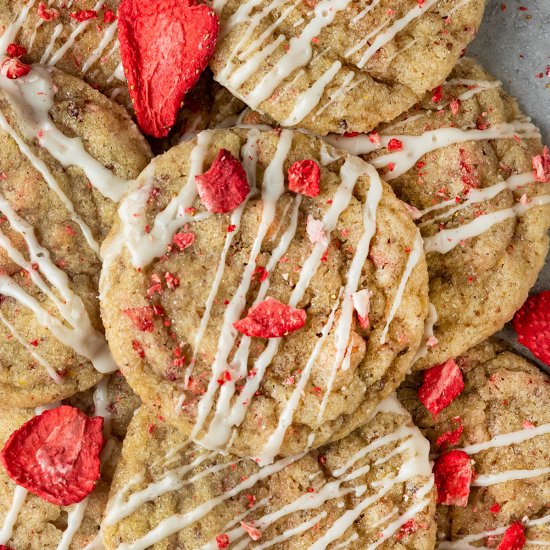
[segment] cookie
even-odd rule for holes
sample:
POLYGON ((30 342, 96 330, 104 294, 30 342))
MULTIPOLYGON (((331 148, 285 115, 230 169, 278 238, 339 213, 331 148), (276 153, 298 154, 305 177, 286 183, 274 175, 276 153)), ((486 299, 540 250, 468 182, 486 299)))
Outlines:
POLYGON ((99 247, 114 221, 117 202, 128 188, 128 181, 136 177, 150 159, 149 147, 124 110, 81 81, 55 70, 34 65, 27 75, 13 80, 0 76, 0 288, 0 399, 3 406, 32 407, 67 397, 92 386, 101 378, 101 372, 117 370, 103 334, 97 297, 100 267, 99 247))
POLYGON ((287 457, 261 469, 254 461, 209 452, 189 442, 181 441, 181 434, 144 405, 132 421, 112 487, 103 527, 104 541, 106 549, 185 548, 243 548, 255 540, 255 547, 285 549, 344 547, 352 549, 369 548, 414 548, 420 550, 433 548, 435 537, 434 513, 435 494, 428 456, 428 444, 393 395, 379 405, 371 422, 340 441, 304 455, 287 457))
POLYGON ((203 445, 270 462, 277 454, 294 454, 345 436, 364 422, 379 401, 400 384, 418 348, 427 311, 425 266, 420 238, 406 210, 371 166, 310 136, 294 132, 242 128, 203 132, 152 161, 119 209, 120 216, 103 248, 104 264, 101 286, 102 314, 114 358, 139 396, 203 445))
POLYGON ((426 91, 440 84, 450 72, 461 52, 474 37, 482 17, 485 4, 483 0, 428 0, 420 2, 412 0, 362 2, 321 0, 304 2, 219 0, 212 5, 220 16, 220 33, 217 48, 211 63, 215 79, 254 109, 270 116, 283 126, 298 126, 322 135, 332 132, 367 132, 382 122, 391 120, 412 106, 426 91))
POLYGON ((433 306, 426 330, 425 344, 419 355, 416 368, 426 368, 457 356, 501 329, 525 300, 538 275, 548 251, 548 229, 550 225, 550 173, 534 169, 543 152, 538 129, 521 113, 515 100, 504 92, 500 84, 471 59, 463 59, 454 69, 450 79, 439 89, 427 95, 419 105, 389 125, 382 126, 370 136, 335 137, 330 141, 355 153, 363 153, 365 158, 374 164, 399 198, 411 205, 411 212, 423 234, 430 277, 430 300, 433 306))
POLYGON ((123 69, 120 59, 119 46, 117 38, 118 25, 117 12, 119 0, 109 0, 99 3, 88 0, 83 0, 75 4, 50 3, 37 0, 5 0, 0 6, 0 35, 3 34, 0 44, 0 53, 4 51, 9 43, 17 43, 27 49, 23 58, 26 62, 38 63, 57 68, 71 75, 82 79, 108 96, 129 107, 130 101, 123 69))
MULTIPOLYGON (((69 506, 60 506, 52 504, 16 485, 6 474, 3 467, 0 468, 0 543, 15 549, 40 550, 68 549, 84 548, 98 536, 100 522, 105 508, 110 484, 120 453, 123 439, 135 409, 139 406, 139 400, 131 390, 121 375, 116 374, 102 380, 96 388, 76 395, 64 403, 78 408, 89 416, 98 415, 104 416, 104 426, 107 442, 102 454, 103 462, 101 479, 91 494, 80 503, 69 506)), ((11 409, 3 412, 0 422, 0 439, 2 446, 12 432, 41 411, 30 409, 11 409)))
POLYGON ((463 450, 471 459, 476 473, 465 506, 437 505, 439 549, 496 547, 506 530, 522 528, 527 541, 526 546, 550 547, 550 514, 548 510, 550 495, 550 471, 549 465, 550 431, 550 380, 547 375, 496 340, 489 340, 478 345, 455 360, 462 372, 465 387, 461 394, 434 418, 423 406, 417 396, 422 377, 418 372, 408 378, 398 392, 399 398, 411 413, 414 421, 431 443, 433 454, 438 455, 454 449, 463 450), (452 441, 445 435, 458 429, 460 434, 452 441), (510 527, 519 521, 520 527, 510 527))

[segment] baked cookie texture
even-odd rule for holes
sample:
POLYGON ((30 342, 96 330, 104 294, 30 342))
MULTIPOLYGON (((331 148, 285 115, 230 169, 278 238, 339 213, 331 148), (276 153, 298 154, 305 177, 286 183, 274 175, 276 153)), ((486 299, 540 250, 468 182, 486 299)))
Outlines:
MULTIPOLYGON (((61 547, 70 550, 82 549, 98 536, 100 523, 105 509, 109 488, 121 450, 122 444, 129 423, 140 402, 121 375, 114 374, 103 380, 97 387, 75 395, 62 403, 77 407, 90 417, 96 414, 105 415, 105 425, 109 438, 102 456, 106 459, 102 468, 102 476, 93 492, 82 502, 71 506, 63 507, 49 503, 17 486, 6 474, 3 468, 0 469, 0 522, 3 526, 0 532, 0 543, 15 549, 38 550, 54 550, 61 547), (13 514, 19 500, 23 499, 18 513, 13 514), (12 512, 11 521, 7 517, 11 507, 12 512), (79 524, 79 514, 82 513, 82 519, 79 524)), ((34 409, 19 409, 13 408, 2 412, 0 423, 0 440, 3 445, 13 431, 32 418, 35 413, 34 409)))
POLYGON ((151 155, 148 145, 123 109, 81 81, 57 70, 34 66, 29 74, 14 81, 0 75, 0 208, 2 215, 0 225, 0 399, 2 407, 32 407, 64 398, 94 385, 104 372, 116 369, 103 334, 97 297, 100 268, 99 246, 112 225, 116 211, 116 202, 126 190, 128 184, 148 163, 151 155))
POLYGON ((209 452, 181 439, 180 433, 166 422, 159 419, 152 408, 143 406, 132 421, 112 487, 103 527, 106 548, 153 548, 243 548, 249 544, 280 550, 337 547, 345 542, 349 549, 390 548, 427 550, 434 547, 435 533, 434 515, 435 493, 428 457, 428 445, 394 396, 383 401, 369 425, 358 429, 341 441, 300 456, 290 457, 261 468, 254 461, 209 452))
POLYGON ((243 128, 202 132, 197 138, 181 144, 153 161, 119 208, 120 216, 102 249, 105 260, 101 286, 103 320, 115 360, 143 401, 158 409, 162 415, 208 448, 230 448, 234 454, 260 457, 268 463, 278 454, 292 454, 344 437, 366 420, 376 405, 400 383, 409 368, 421 339, 427 308, 427 278, 420 239, 406 209, 369 165, 310 136, 294 132, 243 128), (194 176, 207 170, 222 147, 241 158, 252 190, 243 206, 228 214, 209 214, 198 199, 194 176), (307 310, 306 327, 277 340, 241 336, 232 326, 253 304, 268 297, 307 310), (288 191, 287 171, 294 162, 312 158, 320 166, 320 194, 312 198, 288 191), (353 310, 352 293, 370 290, 369 328, 361 328, 353 310), (192 234, 194 242, 183 251, 175 245, 174 234, 192 234), (392 261, 382 269, 379 262, 388 257, 392 261))
POLYGON ((430 279, 430 302, 434 305, 426 331, 426 339, 432 337, 421 350, 415 368, 423 369, 457 356, 501 329, 525 300, 543 265, 548 249, 548 229, 550 225, 550 185, 537 180, 533 170, 533 157, 542 152, 539 131, 520 111, 515 99, 506 94, 499 83, 471 59, 462 59, 443 86, 427 95, 417 106, 388 125, 383 125, 370 137, 331 138, 332 143, 356 153, 365 153, 364 158, 373 163, 401 200, 408 203, 424 238, 430 279))
POLYGON ((120 57, 117 38, 118 22, 116 15, 120 0, 106 0, 100 7, 92 0, 83 0, 71 5, 61 2, 44 2, 46 9, 54 9, 56 13, 50 14, 51 19, 47 20, 40 16, 40 0, 4 0, 0 6, 0 35, 10 36, 9 42, 16 42, 27 49, 27 54, 23 58, 24 62, 39 63, 56 67, 66 73, 84 80, 111 98, 128 107, 131 105, 120 57), (80 21, 70 16, 86 10, 96 10, 97 17, 80 21))
POLYGON ((474 37, 483 15, 485 2, 481 0, 427 0, 420 5, 416 0, 381 0, 370 2, 349 0, 300 2, 219 0, 212 6, 220 14, 221 28, 217 49, 211 63, 216 80, 253 108, 272 117, 281 125, 302 127, 320 134, 370 131, 382 122, 391 120, 412 106, 424 93, 440 84, 448 75, 465 47, 474 37))
POLYGON ((421 373, 416 373, 408 377, 397 393, 404 406, 410 411, 414 421, 431 443, 434 455, 443 451, 436 443, 437 438, 446 432, 455 430, 459 425, 463 425, 463 432, 455 448, 461 448, 471 456, 477 474, 470 492, 467 507, 437 505, 439 548, 462 548, 468 543, 472 547, 497 545, 505 528, 517 521, 523 522, 528 546, 536 544, 541 547, 550 546, 550 516, 547 505, 550 498, 549 450, 550 446, 550 380, 547 375, 524 359, 508 350, 505 344, 496 340, 487 340, 456 359, 463 374, 466 389, 434 419, 418 400, 417 391, 421 383, 421 373))

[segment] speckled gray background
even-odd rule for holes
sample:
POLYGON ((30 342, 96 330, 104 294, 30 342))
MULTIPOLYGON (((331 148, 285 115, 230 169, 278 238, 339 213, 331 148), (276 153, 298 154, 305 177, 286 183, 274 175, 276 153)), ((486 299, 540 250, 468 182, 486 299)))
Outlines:
MULTIPOLYGON (((550 0, 487 0, 487 7, 482 25, 476 39, 467 50, 467 54, 479 60, 493 75, 501 80, 506 90, 517 98, 525 114, 529 115, 541 130, 545 143, 550 145, 550 75, 546 75, 550 62, 550 0)), ((550 290, 550 255, 533 291, 550 290)), ((509 326, 501 334, 525 356, 534 359, 526 349, 517 344, 513 330, 509 326)))

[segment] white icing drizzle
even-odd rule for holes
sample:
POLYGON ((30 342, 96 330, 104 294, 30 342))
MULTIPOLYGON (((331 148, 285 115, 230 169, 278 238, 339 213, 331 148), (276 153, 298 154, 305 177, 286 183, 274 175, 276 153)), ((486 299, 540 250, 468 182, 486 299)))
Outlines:
POLYGON ((445 229, 432 236, 424 238, 425 248, 426 253, 435 252, 444 254, 455 248, 462 241, 482 234, 488 230, 493 226, 508 219, 523 215, 529 210, 535 207, 542 206, 550 203, 550 194, 537 196, 530 198, 528 203, 524 204, 520 202, 511 207, 490 213, 481 215, 474 220, 459 227, 452 229, 445 229))
MULTIPOLYGON (((375 463, 383 463, 400 452, 405 455, 398 472, 371 483, 376 492, 363 498, 355 507, 343 513, 310 548, 323 549, 343 536, 362 512, 388 494, 397 484, 406 483, 414 478, 424 477, 428 480, 417 490, 408 508, 395 519, 398 510, 394 509, 371 527, 386 524, 377 541, 368 548, 373 549, 396 533, 406 522, 424 509, 430 502, 429 494, 433 486, 433 479, 428 458, 429 444, 413 424, 407 424, 409 417, 393 395, 382 402, 374 413, 391 413, 401 415, 403 422, 394 433, 379 437, 353 456, 344 467, 333 473, 334 481, 326 482, 311 493, 306 493, 278 509, 270 506, 270 512, 254 521, 254 526, 261 531, 290 514, 317 509, 328 501, 350 494, 358 498, 366 493, 368 485, 343 486, 368 472, 368 464, 347 473, 359 461, 373 451, 395 442, 400 442, 399 451, 393 450, 375 463)), ((220 504, 253 487, 258 482, 267 479, 305 455, 283 459, 262 468, 256 473, 246 478, 231 490, 198 505, 195 509, 183 514, 175 514, 162 520, 155 528, 134 542, 120 544, 117 550, 143 550, 162 541, 203 518, 220 504)), ((284 542, 312 528, 328 515, 324 511, 267 541, 263 540, 255 548, 267 548, 284 542)), ((237 526, 240 521, 248 515, 249 510, 230 521, 224 529, 235 549, 241 550, 249 546, 250 540, 242 526, 237 526)), ((344 548, 359 538, 358 533, 354 533, 334 548, 344 548)), ((120 504, 118 497, 126 494, 135 481, 131 481, 115 495, 113 502, 120 504)), ((201 547, 201 550, 214 550, 218 547, 213 539, 201 547)), ((135 502, 133 506, 124 512, 134 513, 142 503, 135 502)), ((202 471, 201 475, 207 475, 217 466, 213 465, 202 471)), ((153 482, 141 492, 152 491, 157 482, 153 482)), ((144 479, 144 474, 139 474, 139 480, 144 479)))
MULTIPOLYGON (((211 134, 208 130, 197 134, 197 142, 190 155, 190 168, 187 183, 170 202, 163 211, 157 215, 149 232, 145 231, 147 221, 143 214, 150 192, 151 184, 144 186, 129 194, 121 203, 118 212, 123 226, 118 245, 124 245, 129 251, 133 265, 137 268, 146 266, 155 258, 163 255, 177 230, 184 225, 193 221, 193 217, 185 212, 185 208, 191 207, 197 196, 197 190, 194 177, 202 173, 204 160, 211 140, 211 134)), ((142 173, 142 177, 147 177, 147 173, 152 173, 154 169, 154 162, 149 167, 149 172, 142 173)))
POLYGON ((47 69, 38 65, 33 65, 29 75, 12 80, 0 75, 0 88, 8 97, 16 115, 23 134, 29 139, 37 139, 40 145, 46 149, 52 156, 64 166, 75 166, 81 169, 94 187, 105 196, 116 202, 120 200, 127 189, 128 182, 112 173, 86 151, 80 138, 70 138, 64 135, 53 123, 49 114, 54 105, 54 87, 50 73, 47 69))
POLYGON ((380 0, 374 0, 369 4, 356 16, 351 20, 351 25, 355 25, 361 20, 370 12, 380 3, 380 0))
POLYGON ((100 57, 109 44, 115 37, 118 27, 118 20, 116 20, 108 26, 104 31, 103 35, 98 45, 92 52, 88 58, 85 62, 82 67, 82 75, 85 75, 89 69, 100 57))
POLYGON ((335 91, 335 92, 329 95, 329 99, 315 112, 314 117, 321 115, 328 107, 334 103, 341 97, 343 97, 350 93, 351 91, 366 80, 366 77, 361 77, 354 81, 356 75, 353 71, 349 71, 344 77, 342 83, 335 91))
POLYGON ((87 243, 93 251, 99 254, 99 245, 95 239, 89 227, 76 212, 73 204, 61 188, 46 164, 37 156, 32 151, 30 147, 26 144, 9 124, 1 110, 0 111, 0 128, 9 134, 11 138, 15 141, 21 151, 27 158, 32 165, 41 175, 52 191, 56 194, 70 214, 70 218, 79 226, 87 243))
MULTIPOLYGON (((27 293, 12 279, 6 275, 0 275, 0 286, 6 294, 16 299, 34 312, 40 324, 49 329, 60 341, 91 361, 98 372, 112 372, 117 368, 108 348, 104 336, 94 329, 89 316, 80 297, 71 290, 68 275, 54 264, 50 257, 50 252, 38 243, 32 226, 16 214, 6 199, 0 196, 0 211, 8 220, 12 229, 23 237, 29 252, 30 261, 26 260, 19 250, 15 248, 8 238, 0 231, 0 247, 5 250, 10 259, 28 273, 30 278, 43 294, 49 298, 63 318, 71 328, 67 328, 41 306, 39 302, 27 293), (62 300, 45 284, 42 274, 59 294, 62 300), (31 261, 38 266, 40 273, 32 266, 31 261)), ((54 380, 59 381, 57 376, 48 371, 54 380)))
POLYGON ((496 124, 484 130, 474 129, 444 128, 427 131, 418 136, 402 135, 380 135, 380 144, 374 144, 366 134, 353 137, 347 137, 339 135, 327 135, 327 141, 336 147, 344 149, 351 153, 360 155, 370 153, 387 146, 390 140, 394 138, 400 140, 403 146, 401 151, 387 153, 369 161, 374 167, 381 169, 394 162, 394 169, 383 176, 386 181, 391 181, 408 171, 423 156, 428 153, 447 146, 468 141, 475 141, 495 139, 507 139, 516 137, 525 138, 540 138, 540 131, 527 119, 519 119, 509 123, 496 124))
POLYGON ((68 514, 67 519, 67 526, 57 547, 57 550, 69 550, 75 535, 78 531, 84 518, 85 512, 87 508, 89 496, 85 498, 85 499, 75 505, 68 514))
POLYGON ((346 277, 346 282, 340 315, 335 331, 334 342, 336 352, 331 368, 326 390, 322 400, 317 418, 317 423, 321 424, 338 370, 341 366, 349 346, 354 313, 353 300, 354 293, 358 291, 363 268, 369 254, 371 241, 376 231, 376 219, 378 206, 382 197, 383 189, 381 181, 376 170, 364 162, 363 165, 354 166, 355 171, 361 170, 360 175, 368 175, 370 180, 369 190, 363 208, 363 232, 358 243, 351 265, 346 277))
POLYGON ((393 301, 391 309, 385 326, 381 336, 381 343, 385 343, 385 342, 390 325, 396 314, 402 300, 406 285, 412 272, 422 257, 423 253, 423 241, 419 231, 417 230, 413 246, 410 252, 406 265, 393 301))
MULTIPOLYGON (((55 66, 65 55, 74 44, 76 39, 92 22, 92 20, 87 20, 79 23, 63 45, 53 54, 47 64, 50 66, 55 66)), ((96 11, 99 11, 103 5, 104 1, 103 0, 99 0, 96 4, 92 9, 96 11)))
POLYGON ((25 501, 28 491, 22 487, 16 485, 10 508, 4 520, 0 534, 0 544, 7 544, 13 534, 13 530, 25 501))
POLYGON ((547 423, 531 428, 497 435, 488 441, 467 446, 460 449, 469 455, 473 455, 489 449, 498 448, 521 443, 532 439, 541 435, 550 434, 550 423, 547 423))
POLYGON ((415 19, 425 13, 439 0, 426 0, 421 7, 419 4, 410 10, 400 19, 396 21, 384 31, 379 34, 362 55, 357 65, 360 69, 364 68, 368 61, 386 44, 392 40, 395 36, 415 19))
MULTIPOLYGON (((437 547, 437 550, 489 550, 486 546, 475 546, 469 543, 478 542, 485 538, 495 536, 502 535, 508 529, 509 525, 508 526, 502 527, 492 530, 468 535, 455 541, 448 541, 440 542, 437 547)), ((526 527, 534 527, 549 524, 550 522, 550 515, 535 519, 530 519, 522 524, 526 527)))
POLYGON ((540 468, 531 470, 525 469, 509 470, 492 474, 478 474, 471 485, 475 487, 485 487, 507 482, 512 480, 529 479, 540 476, 550 474, 550 468, 540 468))
POLYGON ((40 64, 45 64, 50 56, 52 52, 55 45, 57 39, 61 34, 64 28, 63 24, 60 23, 55 26, 51 36, 48 44, 44 51, 42 56, 40 60, 40 64))
POLYGON ((458 212, 467 208, 473 204, 477 204, 491 199, 506 190, 513 191, 531 183, 535 183, 533 172, 525 172, 527 173, 515 174, 504 180, 487 187, 479 189, 474 188, 469 190, 464 201, 457 205, 456 200, 449 200, 438 203, 419 212, 419 219, 431 212, 451 207, 444 212, 431 218, 427 221, 420 224, 420 226, 428 225, 434 221, 448 218, 458 212))

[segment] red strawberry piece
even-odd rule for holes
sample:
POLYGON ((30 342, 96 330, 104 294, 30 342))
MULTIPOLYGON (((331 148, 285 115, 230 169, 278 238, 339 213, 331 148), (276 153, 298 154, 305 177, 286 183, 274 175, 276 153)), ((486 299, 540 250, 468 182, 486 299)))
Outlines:
POLYGON ((220 149, 213 163, 208 171, 195 177, 197 188, 201 202, 209 212, 216 213, 226 213, 235 209, 244 201, 250 190, 245 170, 239 160, 232 155, 228 150, 220 149))
POLYGON ((174 244, 178 247, 180 251, 186 249, 194 243, 195 239, 195 234, 190 232, 179 232, 174 235, 172 240, 174 244))
POLYGON ((414 533, 419 529, 419 526, 415 520, 411 519, 404 523, 397 534, 396 537, 397 540, 401 540, 414 533))
POLYGON ((6 58, 2 64, 0 70, 1 74, 9 79, 16 79, 29 73, 31 69, 30 66, 20 61, 16 56, 12 58, 6 58))
POLYGON ((229 547, 230 541, 229 536, 226 534, 221 534, 216 536, 216 540, 217 548, 220 549, 224 549, 229 547))
POLYGON ((550 182, 550 155, 548 146, 544 146, 542 154, 536 156, 532 158, 532 163, 536 181, 544 183, 550 182))
POLYGON ((266 338, 276 338, 284 336, 297 330, 304 326, 306 319, 306 314, 305 310, 297 309, 282 303, 273 298, 269 297, 257 304, 250 309, 246 317, 232 324, 236 330, 241 333, 251 337, 266 338))
POLYGON ((459 450, 454 450, 442 455, 436 459, 433 470, 438 493, 438 498, 437 503, 445 505, 467 506, 468 498, 470 491, 470 486, 475 472, 471 463, 470 457, 464 452, 459 450))
POLYGON ((258 541, 261 537, 261 533, 258 529, 247 523, 243 521, 240 522, 240 523, 242 527, 247 533, 253 541, 258 541))
POLYGON ((432 102, 436 103, 440 102, 443 96, 443 90, 441 85, 437 87, 432 91, 432 102))
POLYGON ((0 545, 0 550, 12 550, 12 548, 4 545, 0 545))
POLYGON ((111 10, 107 9, 104 13, 103 17, 103 21, 105 24, 109 24, 115 21, 117 18, 116 14, 111 10))
POLYGON ((387 146, 390 151, 401 151, 403 147, 403 145, 401 141, 395 138, 391 138, 393 139, 390 139, 387 146))
POLYGON ((44 2, 40 2, 38 8, 38 16, 42 19, 46 21, 51 21, 58 18, 60 14, 58 10, 54 8, 48 8, 44 2))
POLYGON ((523 525, 519 522, 515 522, 506 530, 502 539, 500 543, 497 548, 497 550, 520 550, 524 547, 526 542, 523 525))
POLYGON ((74 407, 63 405, 34 417, 12 433, 1 452, 0 459, 9 477, 19 485, 48 502, 62 506, 68 506, 81 501, 94 489, 96 481, 100 478, 100 454, 104 444, 103 433, 103 417, 90 418, 74 407))
POLYGON ((437 446, 440 447, 452 446, 457 445, 463 432, 464 428, 461 424, 459 427, 454 430, 445 432, 437 438, 436 443, 437 446))
POLYGON ((372 292, 366 289, 361 290, 352 294, 352 300, 354 308, 356 311, 358 320, 361 327, 365 329, 365 330, 369 328, 370 322, 369 318, 370 306, 370 299, 372 295, 372 292))
POLYGON ((444 363, 433 367, 425 371, 423 375, 423 383, 418 392, 419 399, 429 412, 435 417, 442 410, 451 404, 454 399, 464 390, 464 384, 462 374, 457 364, 451 358, 444 363))
POLYGON ((294 192, 310 197, 314 197, 318 195, 320 191, 320 169, 317 163, 314 160, 308 159, 306 160, 296 161, 288 171, 288 175, 289 189, 294 192))
POLYGON ((123 309, 123 313, 129 317, 137 329, 141 331, 148 332, 153 332, 154 328, 153 322, 154 312, 153 308, 150 306, 144 306, 140 307, 131 308, 124 310, 123 309))
POLYGON ((205 4, 196 4, 194 0, 122 0, 118 11, 120 51, 135 112, 140 126, 144 133, 160 138, 166 136, 175 121, 185 95, 196 83, 213 55, 218 35, 219 23, 216 13, 205 4))
POLYGON ((517 334, 519 342, 530 350, 535 356, 548 365, 550 365, 550 291, 545 291, 538 294, 530 296, 515 315, 513 322, 513 327, 517 334))
POLYGON ((12 43, 8 45, 7 50, 7 55, 12 58, 17 57, 17 58, 27 54, 27 49, 19 44, 12 43))
POLYGON ((75 21, 80 22, 91 20, 97 18, 97 12, 94 10, 78 10, 78 11, 70 13, 70 17, 75 20, 75 21))

